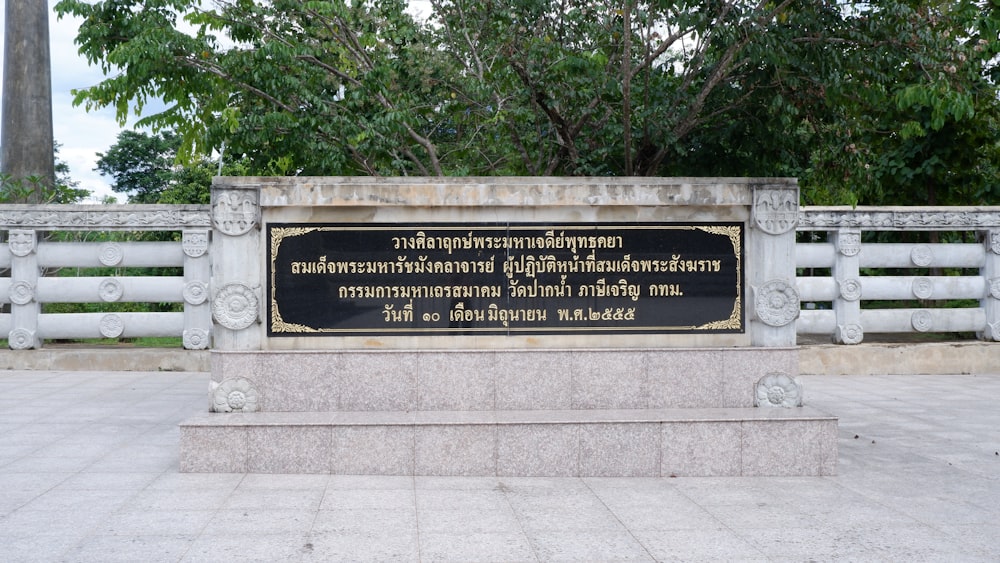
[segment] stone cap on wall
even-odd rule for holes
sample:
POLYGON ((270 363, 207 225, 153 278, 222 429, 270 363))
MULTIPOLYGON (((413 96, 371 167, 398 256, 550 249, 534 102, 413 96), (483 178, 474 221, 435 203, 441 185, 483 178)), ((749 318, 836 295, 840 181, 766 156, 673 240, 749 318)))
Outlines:
POLYGON ((595 206, 750 206, 753 202, 753 187, 797 189, 797 181, 793 178, 702 178, 590 177, 237 177, 215 177, 213 186, 234 189, 260 188, 260 207, 309 206, 415 206, 422 207, 595 206))

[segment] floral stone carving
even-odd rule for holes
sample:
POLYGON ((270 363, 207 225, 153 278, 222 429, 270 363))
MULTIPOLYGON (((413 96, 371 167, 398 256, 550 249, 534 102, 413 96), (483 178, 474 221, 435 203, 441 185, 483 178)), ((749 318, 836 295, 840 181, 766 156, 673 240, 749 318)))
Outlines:
POLYGON ((989 280, 989 295, 993 298, 1000 299, 1000 278, 993 278, 989 280))
POLYGON ((757 383, 755 397, 755 407, 780 407, 789 408, 802 406, 802 386, 798 381, 783 373, 771 373, 760 379, 757 383))
POLYGON ((249 327, 258 319, 259 301, 253 289, 241 283, 230 283, 221 288, 213 300, 213 314, 217 322, 224 327, 233 330, 241 330, 249 327))
POLYGON ((259 394, 251 382, 245 378, 239 377, 237 378, 228 378, 219 383, 212 382, 210 386, 210 395, 211 399, 210 412, 226 413, 231 412, 256 412, 259 407, 259 394))
POLYGON ((755 292, 755 311, 758 318, 767 325, 777 327, 789 324, 798 317, 800 308, 798 292, 793 286, 782 280, 772 280, 759 287, 755 292))

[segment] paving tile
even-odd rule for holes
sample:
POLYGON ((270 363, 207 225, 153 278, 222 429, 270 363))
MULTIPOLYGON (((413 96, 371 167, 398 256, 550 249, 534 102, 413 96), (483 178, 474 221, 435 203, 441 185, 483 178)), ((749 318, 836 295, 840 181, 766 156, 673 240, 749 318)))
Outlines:
POLYGON ((627 561, 640 561, 653 562, 654 559, 650 552, 625 530, 601 530, 568 531, 548 530, 537 532, 528 532, 529 541, 539 561, 599 561, 604 562, 627 561))
POLYGON ((381 530, 370 532, 321 532, 311 534, 306 545, 310 546, 304 553, 301 560, 322 562, 337 561, 419 561, 419 549, 416 531, 411 532, 396 530, 381 530))
POLYGON ((532 562, 538 560, 527 538, 521 533, 486 532, 475 530, 468 530, 459 532, 445 533, 430 531, 420 533, 420 561, 466 563, 470 561, 483 562, 532 562))

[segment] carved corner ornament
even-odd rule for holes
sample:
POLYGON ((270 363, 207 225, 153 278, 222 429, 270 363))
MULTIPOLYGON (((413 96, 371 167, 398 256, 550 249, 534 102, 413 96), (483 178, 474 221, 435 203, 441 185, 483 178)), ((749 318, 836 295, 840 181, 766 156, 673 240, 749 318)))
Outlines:
POLYGON ((757 318, 767 325, 777 327, 784 326, 794 321, 800 314, 800 304, 799 295, 795 287, 783 280, 772 280, 755 289, 754 294, 755 311, 757 318))
POLYGON ((753 219, 757 227, 766 233, 773 235, 779 235, 790 231, 795 228, 798 221, 799 208, 798 201, 798 192, 794 190, 772 189, 760 189, 754 191, 753 219))
POLYGON ((238 236, 248 233, 258 225, 259 210, 256 192, 241 190, 231 190, 218 193, 213 205, 213 224, 221 233, 231 236, 238 236))
POLYGON ((836 248, 839 253, 844 256, 855 256, 860 253, 861 245, 861 230, 843 230, 838 233, 836 240, 836 248))
POLYGON ((8 333, 8 345, 10 349, 17 350, 24 350, 36 348, 38 343, 35 332, 24 328, 15 328, 8 333))
POLYGON ((33 230, 10 230, 8 236, 8 246, 10 251, 14 256, 23 257, 27 256, 36 250, 36 232, 33 230))
POLYGON ((766 375, 757 382, 754 403, 755 407, 781 407, 786 408, 799 407, 803 406, 803 392, 802 385, 795 379, 784 373, 773 373, 766 375))
POLYGON ((862 326, 858 324, 851 323, 846 325, 838 325, 835 334, 835 340, 839 343, 851 345, 855 344, 859 344, 863 341, 864 333, 862 326))
POLYGON ((209 230, 189 230, 182 233, 182 249, 185 255, 192 258, 197 258, 202 256, 208 251, 209 245, 209 230))
POLYGON ((239 412, 258 412, 260 395, 251 381, 242 377, 228 378, 218 383, 210 382, 210 412, 224 413, 239 412))
POLYGON ((197 328, 183 330, 182 339, 183 348, 189 350, 201 350, 209 348, 210 338, 210 334, 208 330, 197 328))
POLYGON ((242 283, 229 283, 222 287, 214 297, 212 307, 214 319, 222 326, 232 330, 240 330, 245 329, 257 322, 259 315, 259 300, 254 289, 242 283))

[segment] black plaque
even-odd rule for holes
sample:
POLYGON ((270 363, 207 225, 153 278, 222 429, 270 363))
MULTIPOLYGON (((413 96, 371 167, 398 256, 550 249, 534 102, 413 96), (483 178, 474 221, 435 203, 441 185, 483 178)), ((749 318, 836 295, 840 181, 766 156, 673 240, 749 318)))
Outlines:
POLYGON ((537 224, 272 224, 267 225, 269 249, 269 336, 375 335, 733 333, 744 332, 742 278, 743 223, 537 224))

